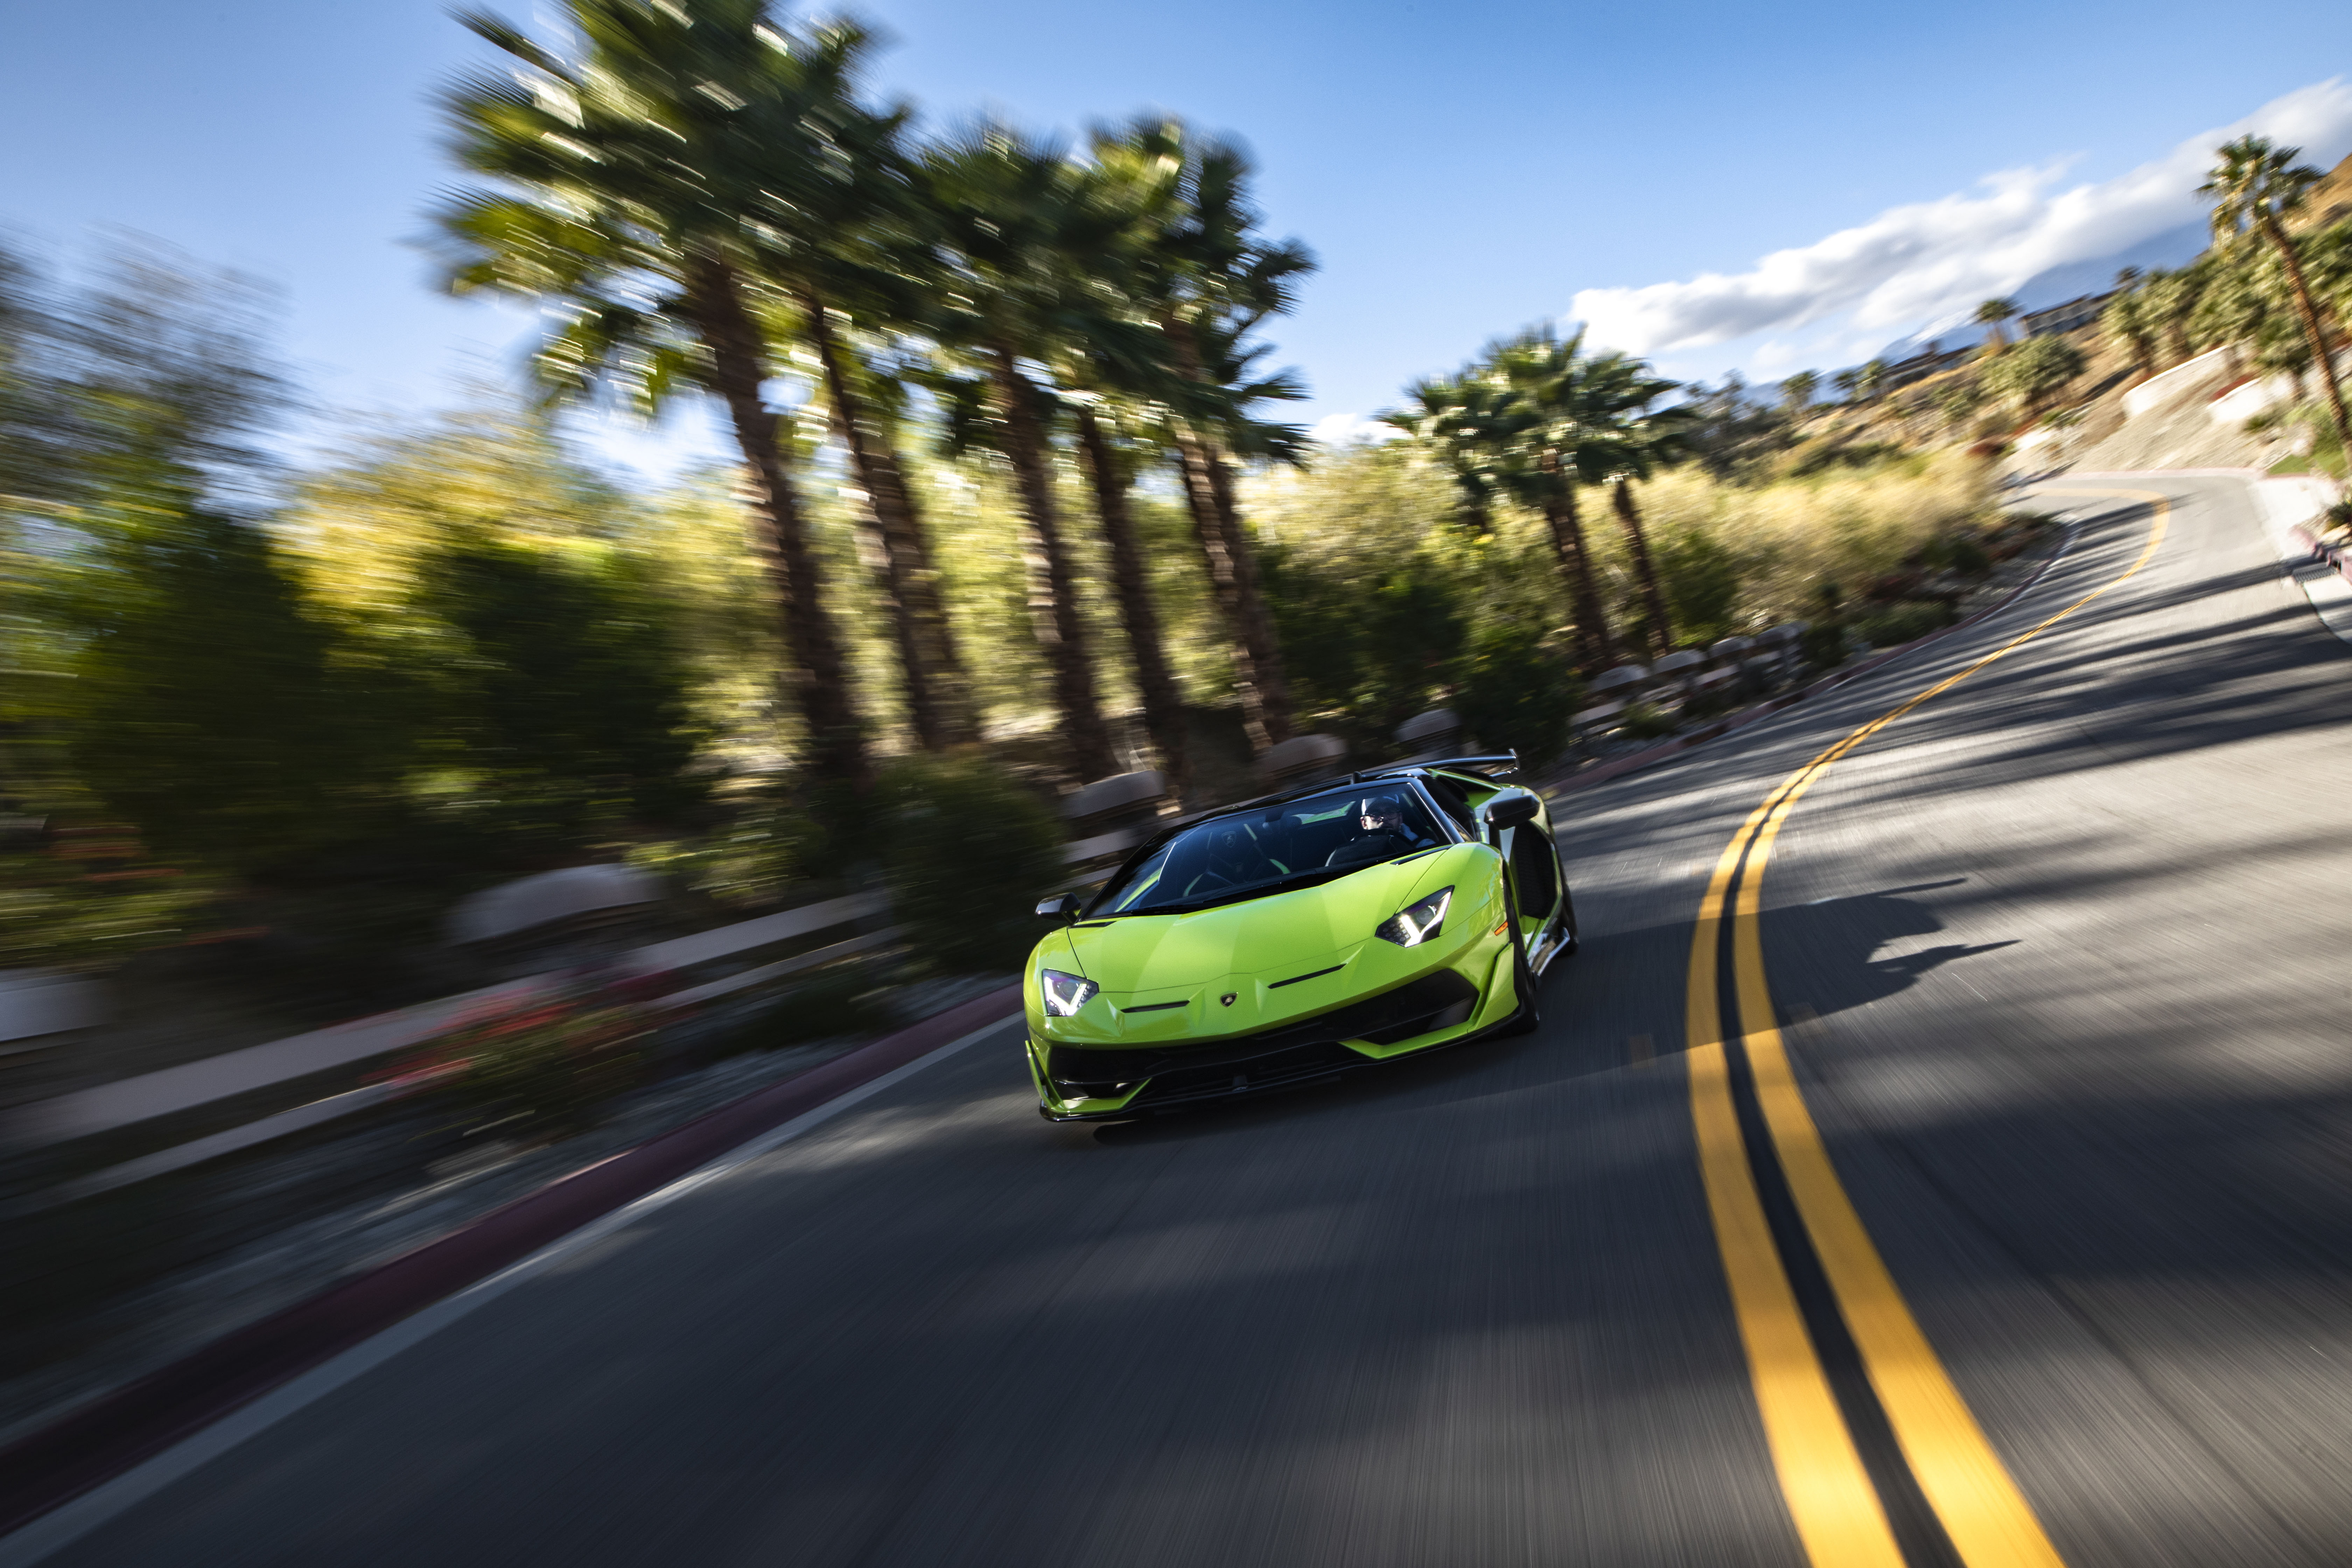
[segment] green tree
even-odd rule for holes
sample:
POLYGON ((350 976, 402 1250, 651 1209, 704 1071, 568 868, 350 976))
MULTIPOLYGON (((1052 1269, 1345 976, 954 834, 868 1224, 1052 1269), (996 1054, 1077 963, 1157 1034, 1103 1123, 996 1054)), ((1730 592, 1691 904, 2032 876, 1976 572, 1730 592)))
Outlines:
MULTIPOLYGON (((796 187, 775 188, 787 150, 824 143, 823 129, 793 122, 806 105, 841 102, 864 36, 842 26, 795 38, 778 26, 763 0, 562 0, 561 12, 582 43, 572 58, 483 14, 466 13, 467 25, 517 62, 511 75, 478 74, 453 86, 443 103, 455 161, 492 184, 457 195, 438 216, 452 257, 446 281, 456 292, 497 291, 548 304, 562 319, 534 360, 542 384, 559 398, 618 394, 651 409, 689 387, 720 399, 744 464, 780 609, 788 677, 817 775, 861 786, 869 777, 864 734, 791 469, 792 451, 761 393, 770 367, 759 315, 774 233, 794 231, 796 187)), ((803 173, 822 182, 831 153, 820 146, 803 173)))
POLYGON ((1312 258, 1295 241, 1270 242, 1257 232, 1262 218, 1249 193, 1253 166, 1237 147, 1193 135, 1179 121, 1145 120, 1096 136, 1095 157, 1155 164, 1173 192, 1129 276, 1135 309, 1159 327, 1183 392, 1171 398, 1168 428, 1185 500, 1231 645, 1233 667, 1246 730, 1256 750, 1289 738, 1293 725, 1292 701, 1282 647, 1261 590, 1253 542, 1236 506, 1231 457, 1295 459, 1304 446, 1298 430, 1260 418, 1257 405, 1301 395, 1291 376, 1258 376, 1251 334, 1266 318, 1290 309, 1298 281, 1314 268, 1312 258))
POLYGON ((871 40, 854 26, 828 32, 838 58, 786 82, 773 82, 762 110, 761 154, 770 165, 755 261, 771 294, 761 319, 772 339, 803 344, 814 364, 815 388, 863 493, 858 508, 890 620, 908 715, 919 744, 932 751, 977 738, 969 683, 940 595, 931 548, 899 455, 904 389, 891 371, 899 342, 929 327, 943 279, 904 138, 908 109, 871 110, 854 92, 871 40))
POLYGON ((1539 512, 1546 520, 1574 610, 1580 662, 1589 668, 1606 663, 1614 654, 1614 646, 1577 503, 1578 486, 1591 479, 1579 462, 1580 455, 1595 452, 1586 398, 1581 331, 1563 340, 1549 324, 1489 348, 1483 371, 1508 398, 1496 425, 1496 471, 1514 498, 1539 512))
POLYGON ((1800 417, 1809 411, 1820 384, 1820 377, 1813 370, 1800 370, 1780 383, 1783 405, 1791 417, 1800 417))
POLYGON ((69 725, 75 766, 110 809, 134 824, 158 852, 248 875, 285 865, 380 825, 397 783, 400 744, 383 698, 338 661, 332 631, 305 611, 298 583, 258 528, 199 505, 153 506, 130 511, 101 505, 95 547, 77 558, 59 605, 74 642, 69 725))
POLYGON ((2216 269, 2216 258, 2210 251, 2181 268, 2152 271, 2140 287, 2153 327, 2161 333, 2175 363, 2185 362, 2196 353, 2189 328, 2200 298, 2216 269))
POLYGON ((1573 376, 1580 432, 1573 449, 1573 464, 1580 479, 1610 486, 1613 510, 1622 529, 1644 610, 1647 632, 1654 650, 1661 655, 1674 647, 1674 626, 1633 489, 1633 482, 1649 479, 1661 468, 1691 456, 1689 434, 1697 416, 1685 405, 1655 409, 1655 401, 1678 384, 1654 375, 1647 364, 1622 353, 1611 353, 1586 360, 1573 376))
POLYGON ((2008 346, 2003 325, 2020 315, 2019 306, 2012 298, 1997 297, 1982 301, 1973 313, 1972 319, 1988 329, 1986 353, 1997 355, 2008 346))
POLYGON ((2218 161, 2198 193, 2213 203, 2212 226, 2217 251, 2236 251, 2249 238, 2267 244, 2274 254, 2307 342, 2339 442, 2352 452, 2352 426, 2332 363, 2330 345, 2294 243, 2284 226, 2283 218, 2299 207, 2309 190, 2322 176, 2317 169, 2294 163, 2301 149, 2276 147, 2262 137, 2245 136, 2217 149, 2218 161))
POLYGON ((925 151, 920 175, 962 307, 940 317, 940 336, 965 374, 941 389, 959 400, 959 444, 984 444, 1005 458, 1024 515, 1033 628, 1051 670, 1054 699, 1073 767, 1087 780, 1108 774, 1117 766, 1098 697, 1097 655, 1080 607, 1076 570, 1055 497, 1051 423, 1055 411, 1052 390, 1033 380, 1027 366, 1052 359, 1069 342, 1124 343, 1137 359, 1148 356, 1146 330, 1122 314, 1117 292, 1102 287, 1103 257, 1121 246, 1129 220, 1057 147, 992 122, 925 151))
POLYGON ((1508 396, 1489 381, 1466 372, 1456 376, 1423 378, 1406 387, 1407 404, 1380 416, 1381 421, 1409 435, 1444 468, 1453 481, 1458 500, 1457 519, 1468 532, 1482 537, 1493 531, 1493 507, 1500 488, 1493 468, 1492 425, 1508 396))
POLYGON ((1575 714, 1582 700, 1582 683, 1537 628, 1514 621, 1496 621, 1480 628, 1456 663, 1454 705, 1465 726, 1482 746, 1515 749, 1525 763, 1538 770, 1549 768, 1566 748, 1575 714))
POLYGON ((2055 395, 2082 374, 2085 362, 2082 353, 2061 337, 2032 337, 1994 359, 1982 372, 1982 382, 1990 392, 2014 399, 2029 417, 2037 415, 2055 395))
POLYGON ((428 720, 421 742, 428 766, 458 770, 479 797, 495 801, 502 827, 529 838, 564 846, 629 822, 672 822, 702 794, 687 773, 702 736, 689 711, 691 678, 681 651, 677 614, 646 572, 626 556, 606 548, 531 546, 480 532, 453 539, 421 563, 414 609, 446 630, 421 647, 428 720))
POLYGON ((2126 288, 2117 291, 2101 310, 2100 331, 2109 345, 2129 355, 2134 366, 2144 374, 2154 373, 2159 357, 2156 326, 2147 297, 2137 289, 2126 288))

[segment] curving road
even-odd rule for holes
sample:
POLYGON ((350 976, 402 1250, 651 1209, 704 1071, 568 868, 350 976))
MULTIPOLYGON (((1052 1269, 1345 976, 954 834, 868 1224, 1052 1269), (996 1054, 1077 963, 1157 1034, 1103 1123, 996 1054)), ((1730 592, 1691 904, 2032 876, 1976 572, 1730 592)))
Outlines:
POLYGON ((1567 798, 1565 848, 1588 940, 1549 979, 1543 1031, 1280 1100, 1129 1127, 1053 1127, 1037 1121, 1009 1031, 961 1051, 530 1276, 142 1499, 121 1493, 57 1564, 865 1564, 1381 1565, 1938 1563, 2344 1564, 2352 1555, 2352 660, 2279 573, 2240 483, 2154 474, 2111 485, 2164 499, 2052 494, 2086 521, 2071 552, 2004 613, 1679 763, 1567 798), (1759 805, 1826 747, 2098 589, 2097 596, 1866 739, 1803 789, 1769 847, 1724 885, 1722 946, 1692 941, 1717 864, 1759 805), (1710 1002, 1738 1025, 1725 1046, 1694 1021, 1710 1002), (1774 1099, 1777 1020, 1798 1100, 1774 1099), (1742 984, 1742 929, 1761 964, 1742 984))

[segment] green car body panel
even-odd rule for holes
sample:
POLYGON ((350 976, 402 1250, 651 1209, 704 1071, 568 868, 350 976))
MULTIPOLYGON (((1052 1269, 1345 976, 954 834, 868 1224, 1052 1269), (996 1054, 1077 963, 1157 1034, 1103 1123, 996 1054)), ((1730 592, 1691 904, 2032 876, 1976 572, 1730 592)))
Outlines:
MULTIPOLYGON (((1096 1062, 1116 1059, 1097 1053, 1134 1052, 1139 1064, 1187 1062, 1275 1032, 1312 1034, 1312 1021, 1328 1013, 1362 1023, 1364 1003, 1424 983, 1412 995, 1464 996, 1434 1015, 1438 1026, 1398 1039, 1392 1028, 1370 1028, 1380 1040, 1334 1031, 1329 1042, 1366 1063, 1441 1047, 1491 1030, 1522 1015, 1520 944, 1534 947, 1549 924, 1568 917, 1565 894, 1510 926, 1517 893, 1509 854, 1466 838, 1370 865, 1324 882, 1201 909, 1103 916, 1092 910, 1040 941, 1023 972, 1028 1061, 1043 1114, 1055 1121, 1116 1118, 1152 1094, 1151 1073, 1142 1070, 1115 1096, 1066 1098, 1051 1076, 1051 1049, 1076 1047, 1096 1062), (1376 928, 1422 900, 1450 887, 1453 895, 1437 933, 1411 948, 1374 935, 1376 928), (1047 969, 1081 977, 1099 987, 1069 1016, 1048 1015, 1040 973, 1047 969)), ((1472 813, 1502 792, 1486 778, 1454 777, 1472 813)), ((1536 824, 1544 855, 1553 854, 1539 796, 1536 824)), ((1398 776, 1376 780, 1379 787, 1403 787, 1398 776)))

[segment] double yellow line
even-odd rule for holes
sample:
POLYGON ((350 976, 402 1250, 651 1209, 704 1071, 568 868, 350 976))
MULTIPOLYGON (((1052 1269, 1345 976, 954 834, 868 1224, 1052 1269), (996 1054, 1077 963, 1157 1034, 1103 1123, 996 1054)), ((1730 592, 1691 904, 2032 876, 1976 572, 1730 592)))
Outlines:
POLYGON ((1740 1040, 1770 1146, 1851 1339, 1912 1475, 1967 1568, 2061 1568, 2062 1561, 1916 1321, 1843 1189, 1793 1077, 1767 983, 1759 936, 1762 876, 1776 838, 1799 799, 1831 766, 1891 723, 2009 653, 2142 569, 2163 541, 2168 510, 2165 498, 2146 491, 2083 491, 2148 501, 2153 518, 2144 549, 2127 570, 1967 667, 1853 731, 1780 783, 1749 816, 1721 855, 1701 903, 1689 962, 1685 1012, 1690 1098, 1703 1180, 1769 1448, 1795 1525, 1814 1568, 1904 1568, 1905 1559, 1831 1386, 1767 1218, 1736 1106, 1718 994, 1718 952, 1727 903, 1732 907, 1733 968, 1740 1040))

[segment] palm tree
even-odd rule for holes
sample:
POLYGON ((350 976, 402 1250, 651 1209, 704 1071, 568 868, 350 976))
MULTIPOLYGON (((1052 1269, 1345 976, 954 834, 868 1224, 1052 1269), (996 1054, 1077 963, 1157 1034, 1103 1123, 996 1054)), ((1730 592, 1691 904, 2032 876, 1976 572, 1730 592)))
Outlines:
POLYGON ((1886 361, 1882 358, 1874 358, 1862 366, 1858 374, 1856 384, 1857 389, 1865 399, 1875 400, 1883 392, 1889 368, 1886 361))
POLYGON ((772 19, 763 0, 561 0, 583 47, 568 59, 488 15, 465 14, 465 24, 519 63, 514 74, 465 78, 444 94, 444 112, 456 161, 494 185, 457 194, 437 216, 452 257, 446 281, 454 292, 503 291, 554 307, 562 323, 538 349, 533 365, 551 397, 574 400, 617 393, 650 411, 689 386, 720 398, 748 472, 761 545, 781 608, 787 672, 816 774, 862 786, 869 776, 862 725, 851 698, 841 643, 824 605, 822 567, 809 542, 777 417, 761 397, 769 365, 758 316, 762 288, 759 265, 774 205, 767 191, 787 156, 772 144, 798 106, 838 100, 865 37, 854 28, 832 27, 794 38, 772 19))
POLYGON ((1110 557, 1112 582, 1133 662, 1146 727, 1171 795, 1182 801, 1189 788, 1191 777, 1184 704, 1167 651, 1143 546, 1129 505, 1140 452, 1157 452, 1157 442, 1121 439, 1121 421, 1155 435, 1149 417, 1130 403, 1106 395, 1071 400, 1079 456, 1095 499, 1100 528, 1110 557))
POLYGON ((1381 421, 1407 434, 1442 463, 1455 483, 1461 523, 1470 534, 1482 537, 1492 531, 1492 506, 1498 486, 1491 467, 1489 427, 1499 413, 1498 403, 1505 395, 1467 368, 1454 377, 1426 377, 1407 386, 1408 405, 1381 414, 1381 421))
POLYGON ((2340 442, 2352 454, 2352 428, 2331 359, 2331 350, 2293 239, 2286 234, 2282 219, 2300 205, 2310 188, 2323 177, 2316 169, 2294 163, 2301 149, 2275 147, 2263 138, 2246 135, 2216 150, 2219 161, 2198 193, 2214 202, 2212 226, 2217 251, 2234 251, 2246 238, 2256 237, 2270 244, 2281 267, 2311 352, 2340 442))
POLYGON ((909 720, 922 746, 932 751, 976 738, 975 715, 920 517, 898 458, 895 416, 904 394, 895 377, 877 372, 875 353, 924 323, 937 272, 903 142, 908 110, 870 110, 847 92, 858 57, 850 57, 829 96, 785 106, 761 138, 771 177, 762 186, 760 267, 778 302, 766 322, 778 340, 796 340, 809 350, 833 429, 865 493, 865 521, 893 626, 909 720))
POLYGON ((1791 417, 1801 417, 1808 412, 1820 385, 1820 378, 1814 371, 1808 369, 1800 371, 1782 381, 1781 387, 1783 406, 1791 417))
POLYGON ((819 302, 807 314, 821 325, 807 333, 821 369, 834 431, 856 470, 865 497, 865 521, 880 566, 880 584, 892 621, 909 721, 923 749, 936 751, 977 739, 977 722, 969 683, 943 600, 922 519, 898 455, 904 389, 897 376, 844 341, 845 329, 832 321, 834 307, 819 302))
POLYGON ((2147 374, 2155 371, 2159 353, 2147 300, 2141 290, 2127 289, 2116 292, 2102 310, 2100 319, 2101 331, 2110 345, 2129 354, 2136 368, 2147 374))
POLYGON ((1975 310, 1973 320, 1988 328, 1987 353, 1997 354, 2008 346, 2002 325, 2020 315, 2020 309, 2014 299, 2004 297, 1996 297, 1984 301, 1975 310))
POLYGON ((1134 358, 1148 358, 1150 332, 1120 314, 1121 302, 1093 273, 1105 251, 1121 244, 1127 218, 1099 200, 1060 149, 1001 125, 985 122, 961 138, 927 149, 921 163, 922 188, 941 237, 959 308, 942 314, 938 331, 952 354, 971 370, 965 388, 981 416, 973 424, 1009 464, 1025 522, 1033 628, 1051 668, 1055 700, 1073 766, 1083 779, 1106 776, 1117 763, 1098 700, 1096 656, 1080 607, 1076 568, 1064 533, 1053 480, 1052 397, 1026 369, 1071 342, 1120 343, 1134 358))
POLYGON ((1651 405, 1679 384, 1656 377, 1646 363, 1614 352, 1586 361, 1576 377, 1583 438, 1576 445, 1574 461, 1580 478, 1610 484, 1613 507, 1624 534, 1644 606, 1654 652, 1662 654, 1674 647, 1672 626, 1632 487, 1634 481, 1649 479, 1660 468, 1690 455, 1687 431, 1696 414, 1683 405, 1654 410, 1651 405))
POLYGON ((1862 378, 1861 371, 1857 368, 1847 368, 1836 372, 1832 378, 1832 384, 1842 393, 1849 403, 1856 397, 1862 378))
POLYGON ((1513 496, 1539 511, 1547 521, 1571 600, 1580 665, 1592 669, 1607 663, 1615 651, 1577 505, 1576 489, 1582 478, 1575 460, 1580 446, 1591 439, 1581 398, 1581 331, 1562 341, 1549 324, 1488 348, 1482 371, 1497 391, 1497 416, 1491 424, 1496 471, 1513 496))
POLYGON ((1254 379, 1248 367, 1259 355, 1246 342, 1258 322, 1290 307, 1297 282, 1315 264, 1296 242, 1269 243, 1255 233, 1261 216, 1247 195, 1252 165, 1229 144, 1193 137, 1179 121, 1144 120, 1094 134, 1094 154, 1098 163, 1155 168, 1170 189, 1158 226, 1129 276, 1137 303, 1158 324, 1183 393, 1171 403, 1169 429, 1187 504, 1221 613, 1232 638, 1235 681, 1254 751, 1290 738, 1294 711, 1280 647, 1259 585, 1253 544, 1237 510, 1228 455, 1295 457, 1303 447, 1295 429, 1257 419, 1255 404, 1299 395, 1286 375, 1254 379))

